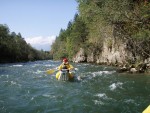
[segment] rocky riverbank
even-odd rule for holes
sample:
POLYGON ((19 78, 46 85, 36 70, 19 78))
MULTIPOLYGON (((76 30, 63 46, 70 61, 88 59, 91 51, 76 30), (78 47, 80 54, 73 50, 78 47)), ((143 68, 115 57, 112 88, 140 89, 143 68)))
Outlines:
POLYGON ((137 73, 150 73, 150 58, 142 60, 141 60, 139 56, 135 57, 133 57, 132 52, 131 52, 126 49, 126 45, 122 43, 117 44, 113 46, 112 45, 111 51, 108 47, 108 45, 106 45, 106 41, 103 45, 103 49, 101 53, 97 55, 93 54, 95 53, 86 54, 85 49, 81 48, 80 49, 76 55, 73 59, 73 62, 80 63, 84 62, 91 63, 107 65, 111 65, 119 67, 118 68, 118 72, 122 72, 137 73), (135 61, 136 58, 138 58, 139 62, 135 61), (116 51, 115 47, 118 46, 118 48, 116 51))

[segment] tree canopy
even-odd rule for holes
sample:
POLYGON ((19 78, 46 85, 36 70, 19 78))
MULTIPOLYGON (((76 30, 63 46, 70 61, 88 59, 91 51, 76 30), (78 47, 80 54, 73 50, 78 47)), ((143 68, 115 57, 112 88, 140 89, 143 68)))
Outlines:
POLYGON ((146 58, 150 57, 150 12, 149 8, 150 6, 150 2, 147 0, 76 0, 78 4, 78 9, 79 13, 74 15, 74 20, 69 22, 68 25, 67 29, 65 29, 61 30, 59 35, 57 37, 55 42, 53 43, 51 53, 52 54, 54 59, 59 59, 62 57, 69 57, 70 59, 76 54, 80 47, 81 47, 85 48, 88 53, 92 52, 96 54, 97 50, 100 52, 102 48, 103 42, 104 39, 110 37, 114 37, 117 35, 118 38, 126 41, 128 45, 128 49, 133 50, 133 54, 143 56, 141 57, 146 58))
POLYGON ((30 61, 39 60, 48 59, 50 58, 49 53, 47 53, 43 51, 39 51, 33 48, 31 45, 27 44, 23 37, 22 38, 21 33, 16 34, 15 32, 11 32, 9 31, 9 27, 6 25, 4 25, 0 24, 0 63, 11 62, 17 62, 30 61))

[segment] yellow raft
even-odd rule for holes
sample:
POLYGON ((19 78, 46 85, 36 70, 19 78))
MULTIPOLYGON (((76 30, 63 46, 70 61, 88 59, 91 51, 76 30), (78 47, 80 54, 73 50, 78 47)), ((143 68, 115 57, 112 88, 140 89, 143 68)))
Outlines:
POLYGON ((56 73, 56 79, 61 81, 65 81, 72 80, 74 77, 72 73, 70 73, 68 69, 62 69, 62 70, 56 73))
POLYGON ((143 113, 150 113, 150 105, 142 112, 143 113))

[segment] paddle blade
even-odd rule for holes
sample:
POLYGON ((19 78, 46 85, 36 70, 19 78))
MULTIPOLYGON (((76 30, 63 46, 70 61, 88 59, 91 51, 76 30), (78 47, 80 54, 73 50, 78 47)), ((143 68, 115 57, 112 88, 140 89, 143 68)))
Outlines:
POLYGON ((47 70, 46 73, 48 74, 52 74, 56 71, 53 69, 49 69, 51 70, 47 70))

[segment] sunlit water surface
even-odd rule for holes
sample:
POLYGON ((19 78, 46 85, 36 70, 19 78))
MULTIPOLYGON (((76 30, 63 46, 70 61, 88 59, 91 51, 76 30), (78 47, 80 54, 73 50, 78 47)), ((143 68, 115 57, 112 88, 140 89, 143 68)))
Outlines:
POLYGON ((75 72, 76 76, 81 78, 81 80, 77 80, 77 79, 72 82, 62 82, 55 79, 55 73, 51 75, 47 75, 45 71, 48 69, 52 69, 58 66, 62 62, 55 62, 50 60, 48 61, 42 61, 22 63, 6 64, 1 64, 0 67, 0 113, 141 113, 150 103, 150 76, 145 74, 123 74, 117 73, 115 67, 110 67, 97 65, 87 64, 71 64, 75 67, 79 70, 75 72))

